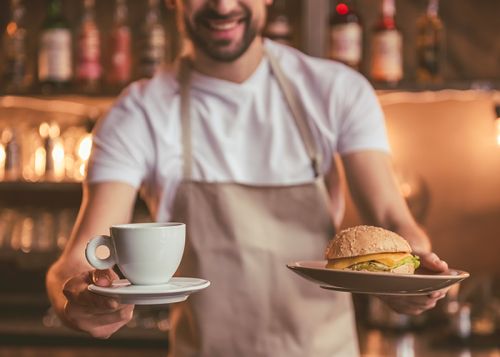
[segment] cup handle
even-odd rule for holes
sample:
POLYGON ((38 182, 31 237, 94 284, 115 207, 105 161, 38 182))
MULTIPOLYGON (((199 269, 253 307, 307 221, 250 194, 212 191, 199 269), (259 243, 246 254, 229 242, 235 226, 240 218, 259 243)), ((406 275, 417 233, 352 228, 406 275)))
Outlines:
POLYGON ((96 269, 103 270, 108 269, 112 267, 116 264, 115 255, 115 251, 113 242, 110 236, 102 235, 95 237, 88 242, 86 248, 85 253, 87 261, 96 269), (96 256, 96 249, 100 246, 105 246, 109 249, 110 255, 105 259, 101 259, 96 256))

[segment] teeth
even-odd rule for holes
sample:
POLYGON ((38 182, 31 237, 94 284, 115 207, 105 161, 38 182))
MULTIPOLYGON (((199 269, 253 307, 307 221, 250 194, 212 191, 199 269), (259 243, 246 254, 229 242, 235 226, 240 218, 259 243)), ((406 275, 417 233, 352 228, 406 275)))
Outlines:
POLYGON ((236 21, 231 21, 233 22, 218 23, 210 22, 210 27, 215 30, 218 31, 225 31, 230 30, 234 28, 238 25, 238 22, 236 21))

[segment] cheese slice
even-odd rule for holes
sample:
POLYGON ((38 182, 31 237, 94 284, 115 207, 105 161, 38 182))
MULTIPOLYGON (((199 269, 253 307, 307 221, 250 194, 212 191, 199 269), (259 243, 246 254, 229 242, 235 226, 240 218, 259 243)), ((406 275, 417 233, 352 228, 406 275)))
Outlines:
POLYGON ((390 267, 394 266, 397 262, 411 255, 410 253, 402 252, 396 253, 382 253, 372 254, 360 256, 349 258, 345 258, 329 260, 326 267, 334 269, 343 269, 355 264, 371 261, 376 261, 390 267))

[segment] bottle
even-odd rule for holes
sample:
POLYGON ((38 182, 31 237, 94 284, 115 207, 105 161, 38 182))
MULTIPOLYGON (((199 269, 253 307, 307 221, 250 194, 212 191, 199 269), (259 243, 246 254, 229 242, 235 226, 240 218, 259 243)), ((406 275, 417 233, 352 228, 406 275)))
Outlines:
POLYGON ((334 7, 329 20, 329 46, 328 58, 335 60, 340 61, 357 70, 359 70, 362 57, 362 26, 358 15, 353 8, 350 0, 339 0, 334 7))
POLYGON ((83 14, 78 32, 77 45, 76 74, 77 85, 80 92, 87 94, 96 94, 100 89, 100 81, 102 72, 101 59, 101 55, 100 32, 95 20, 95 0, 84 0, 83 5, 83 14))
POLYGON ((41 90, 43 94, 56 93, 62 93, 69 90, 71 81, 73 76, 72 59, 72 37, 70 29, 67 22, 63 16, 61 0, 50 0, 47 11, 47 15, 42 28, 38 56, 38 78, 41 90))
POLYGON ((153 76, 163 63, 166 55, 166 35, 162 20, 159 4, 160 4, 159 0, 149 0, 145 21, 140 32, 140 44, 138 64, 138 75, 140 78, 145 77, 149 78, 153 76))
POLYGON ((439 0, 429 0, 426 13, 417 20, 417 33, 416 40, 417 62, 417 81, 421 83, 431 83, 436 84, 442 82, 442 67, 444 40, 443 29, 443 25, 441 20, 438 15, 439 5, 439 0))
POLYGON ((28 91, 31 81, 28 70, 28 50, 27 41, 28 37, 26 28, 22 25, 25 9, 20 0, 11 0, 11 13, 10 20, 7 25, 3 35, 2 62, 2 73, 0 83, 0 90, 5 93, 14 94, 24 93, 28 91))
POLYGON ((386 83, 392 86, 396 85, 403 77, 402 40, 402 35, 395 22, 395 0, 382 0, 382 5, 381 18, 375 28, 372 40, 371 67, 370 73, 373 81, 386 83))
POLYGON ((8 181, 13 181, 18 179, 21 175, 22 169, 22 165, 21 161, 22 157, 21 152, 21 146, 17 138, 16 130, 13 128, 5 128, 2 133, 1 141, 5 143, 5 149, 4 174, 4 179, 8 181))
POLYGON ((109 50, 107 58, 106 78, 106 82, 110 92, 114 94, 121 90, 124 86, 130 82, 131 78, 131 33, 130 28, 127 22, 128 14, 128 10, 126 0, 116 0, 114 14, 113 26, 110 33, 109 42, 109 50))
POLYGON ((264 30, 264 36, 270 39, 283 44, 290 46, 292 46, 293 41, 292 38, 293 33, 291 24, 288 16, 286 13, 286 5, 284 0, 275 0, 269 11, 269 15, 268 20, 266 26, 264 30))

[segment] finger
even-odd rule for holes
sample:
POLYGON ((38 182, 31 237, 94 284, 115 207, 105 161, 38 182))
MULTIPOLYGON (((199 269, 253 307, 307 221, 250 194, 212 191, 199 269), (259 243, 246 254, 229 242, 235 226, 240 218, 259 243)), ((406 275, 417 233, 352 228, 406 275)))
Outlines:
POLYGON ((80 321, 81 327, 89 330, 96 327, 100 326, 104 326, 119 323, 126 323, 132 319, 134 309, 134 305, 126 305, 122 308, 111 312, 101 314, 89 313, 85 311, 85 308, 82 308, 81 313, 81 317, 80 321))
POLYGON ((118 300, 108 297, 106 297, 92 293, 88 289, 89 273, 79 274, 78 276, 68 280, 63 287, 63 293, 68 301, 69 303, 85 306, 90 306, 107 309, 116 309, 120 306, 118 300))
POLYGON ((433 271, 440 272, 444 272, 448 270, 448 264, 444 261, 439 258, 435 253, 428 253, 420 255, 420 260, 422 267, 426 268, 433 271))
POLYGON ((428 295, 429 298, 439 300, 445 297, 447 293, 448 289, 443 289, 445 290, 441 290, 435 291, 428 295))
POLYGON ((96 314, 92 312, 88 312, 85 307, 78 305, 72 305, 67 303, 64 310, 65 314, 68 318, 68 321, 77 329, 84 331, 102 338, 109 336, 122 326, 129 322, 133 315, 134 305, 126 305, 121 309, 110 313, 102 314, 96 314))
POLYGON ((414 310, 421 310, 423 311, 435 307, 436 303, 438 299, 427 297, 429 296, 414 296, 416 297, 411 297, 395 299, 383 299, 386 304, 393 309, 397 311, 402 313, 406 313, 410 312, 414 310))
POLYGON ((90 278, 92 282, 96 285, 104 287, 110 287, 113 281, 118 279, 117 275, 114 271, 110 269, 105 269, 107 270, 95 270, 90 272, 90 278))

